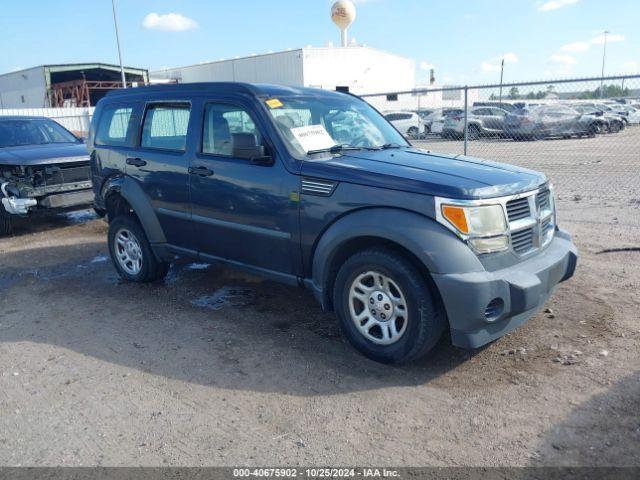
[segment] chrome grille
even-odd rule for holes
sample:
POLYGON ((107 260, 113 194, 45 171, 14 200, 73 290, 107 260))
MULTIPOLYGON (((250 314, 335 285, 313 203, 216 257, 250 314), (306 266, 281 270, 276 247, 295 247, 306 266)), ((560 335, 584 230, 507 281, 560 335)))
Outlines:
POLYGON ((333 192, 336 185, 336 182, 315 179, 303 178, 301 184, 301 193, 322 196, 330 196, 333 192))
POLYGON ((550 207, 550 192, 548 189, 544 189, 539 192, 536 196, 536 203, 539 211, 540 210, 545 209, 549 209, 550 207))
POLYGON ((527 254, 544 246, 552 240, 555 227, 554 223, 553 206, 551 192, 547 186, 537 190, 507 201, 505 205, 511 238, 512 251, 520 255, 527 254))
POLYGON ((527 196, 522 198, 516 199, 507 202, 506 206, 509 223, 520 219, 526 218, 530 216, 530 209, 529 200, 527 196))
POLYGON ((551 220, 551 218, 549 218, 541 222, 541 228, 543 239, 543 241, 547 240, 548 236, 552 230, 553 230, 554 226, 551 220))
POLYGON ((528 252, 534 248, 534 229, 531 227, 511 233, 511 238, 512 246, 513 250, 519 254, 523 254, 528 252))

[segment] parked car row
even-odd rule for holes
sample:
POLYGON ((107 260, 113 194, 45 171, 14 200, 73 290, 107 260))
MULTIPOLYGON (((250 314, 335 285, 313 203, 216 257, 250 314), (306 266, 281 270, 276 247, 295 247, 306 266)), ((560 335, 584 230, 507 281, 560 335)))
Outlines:
POLYGON ((385 118, 407 138, 421 138, 430 134, 444 138, 463 139, 465 134, 465 120, 468 125, 467 139, 472 141, 482 137, 493 137, 510 138, 516 140, 533 140, 547 138, 592 137, 598 134, 616 133, 631 125, 640 125, 640 104, 626 101, 607 100, 603 101, 560 101, 552 103, 541 101, 476 101, 466 114, 463 108, 448 107, 410 111, 394 111, 385 113, 385 118))
POLYGON ((425 123, 422 117, 416 112, 398 111, 400 112, 387 112, 384 116, 396 129, 406 137, 412 138, 416 138, 421 134, 425 133, 425 123))

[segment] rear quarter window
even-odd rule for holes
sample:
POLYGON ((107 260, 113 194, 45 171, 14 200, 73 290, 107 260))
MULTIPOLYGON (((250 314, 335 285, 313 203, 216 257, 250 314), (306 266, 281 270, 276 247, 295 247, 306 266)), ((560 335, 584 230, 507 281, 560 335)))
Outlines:
POLYGON ((148 107, 146 113, 142 132, 141 147, 166 150, 183 151, 186 149, 186 140, 190 115, 190 104, 155 104, 148 107))
POLYGON ((106 105, 102 112, 96 134, 95 143, 99 145, 120 146, 132 146, 132 117, 133 107, 114 105, 106 105))

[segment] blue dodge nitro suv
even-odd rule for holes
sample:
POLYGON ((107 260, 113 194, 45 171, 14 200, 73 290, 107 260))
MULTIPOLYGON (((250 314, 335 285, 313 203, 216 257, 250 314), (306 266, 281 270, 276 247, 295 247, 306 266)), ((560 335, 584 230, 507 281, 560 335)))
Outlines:
POLYGON ((230 265, 292 285, 303 285, 310 289, 325 310, 335 310, 343 332, 356 349, 374 360, 389 363, 405 362, 425 355, 446 331, 455 346, 474 348, 486 344, 524 323, 547 299, 557 284, 573 276, 578 256, 569 234, 557 227, 553 190, 543 173, 469 157, 436 154, 413 148, 383 116, 363 100, 351 95, 314 89, 235 83, 205 83, 138 88, 111 92, 97 105, 88 141, 96 210, 107 215, 109 225, 108 244, 115 268, 126 281, 150 282, 164 277, 172 260, 179 256, 230 265))

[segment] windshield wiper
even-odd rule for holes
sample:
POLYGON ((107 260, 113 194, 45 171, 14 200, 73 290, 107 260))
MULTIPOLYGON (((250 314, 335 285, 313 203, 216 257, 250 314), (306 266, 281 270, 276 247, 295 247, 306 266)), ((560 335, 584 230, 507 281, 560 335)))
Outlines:
POLYGON ((351 151, 360 150, 363 148, 353 146, 346 144, 337 144, 333 146, 326 148, 308 151, 307 154, 310 155, 320 153, 329 153, 333 154, 338 153, 345 151, 351 151))
POLYGON ((393 149, 397 149, 402 148, 402 146, 396 143, 387 143, 382 145, 373 147, 369 147, 368 150, 380 150, 393 149))

